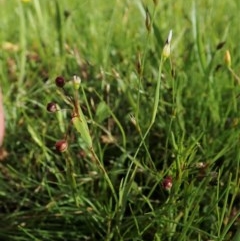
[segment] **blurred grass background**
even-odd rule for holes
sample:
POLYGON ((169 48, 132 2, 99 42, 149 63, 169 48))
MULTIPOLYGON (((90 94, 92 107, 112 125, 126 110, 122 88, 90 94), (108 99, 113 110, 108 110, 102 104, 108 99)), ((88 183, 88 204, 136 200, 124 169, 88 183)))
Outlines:
POLYGON ((240 51, 239 36, 240 32, 239 17, 240 1, 161 1, 119 0, 107 1, 101 0, 69 1, 46 0, 18 1, 0 0, 1 31, 0 78, 6 122, 6 134, 0 157, 0 240, 161 240, 165 241, 198 240, 239 240, 239 164, 239 77, 240 51), (80 75, 86 99, 79 90, 80 103, 88 119, 94 149, 105 168, 114 187, 117 198, 113 195, 106 179, 95 165, 92 157, 78 134, 71 129, 69 148, 66 153, 57 153, 54 146, 56 141, 63 138, 70 123, 69 112, 54 83, 56 76, 64 76, 69 82, 74 74, 80 75), (171 44, 171 58, 163 63, 159 103, 156 119, 142 146, 140 144, 150 122, 162 49, 171 28, 174 32, 171 44), (63 111, 53 114, 46 111, 46 104, 52 101, 57 102, 63 111), (169 175, 172 179, 172 186, 168 192, 163 183, 169 175), (226 65, 224 58, 227 49, 231 55, 231 67, 226 65), (150 31, 146 28, 146 14, 149 13, 150 31))

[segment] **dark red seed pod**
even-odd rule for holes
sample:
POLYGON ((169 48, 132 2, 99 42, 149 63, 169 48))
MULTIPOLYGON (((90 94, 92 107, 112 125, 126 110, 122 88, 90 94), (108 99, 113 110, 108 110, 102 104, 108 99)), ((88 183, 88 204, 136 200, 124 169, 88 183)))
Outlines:
POLYGON ((51 103, 48 103, 46 108, 47 110, 48 111, 53 113, 57 111, 57 104, 53 102, 49 102, 51 103))
POLYGON ((68 144, 66 140, 60 140, 55 143, 55 147, 58 152, 65 152, 67 150, 68 146, 68 144))
POLYGON ((171 190, 173 183, 172 177, 171 176, 167 176, 166 179, 165 177, 162 183, 162 186, 164 190, 169 191, 171 190))
POLYGON ((57 78, 56 76, 55 82, 56 86, 60 88, 63 88, 65 84, 65 80, 62 76, 58 76, 57 78))

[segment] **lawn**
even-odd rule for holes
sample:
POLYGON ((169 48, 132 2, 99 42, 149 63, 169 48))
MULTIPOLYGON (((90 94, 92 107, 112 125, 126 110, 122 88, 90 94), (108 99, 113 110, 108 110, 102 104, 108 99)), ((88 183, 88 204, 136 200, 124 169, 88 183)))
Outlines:
POLYGON ((130 0, 61 0, 0 0, 1 27, 0 36, 0 80, 5 120, 5 133, 0 155, 0 240, 7 241, 49 240, 58 241, 84 240, 127 241, 240 241, 240 117, 239 113, 240 101, 240 26, 239 22, 240 2, 236 0, 228 1, 194 0, 190 1, 130 0))

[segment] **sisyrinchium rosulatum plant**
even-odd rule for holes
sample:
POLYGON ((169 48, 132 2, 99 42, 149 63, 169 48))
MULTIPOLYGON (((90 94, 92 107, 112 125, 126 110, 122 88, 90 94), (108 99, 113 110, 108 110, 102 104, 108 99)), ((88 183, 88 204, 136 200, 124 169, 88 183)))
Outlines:
MULTIPOLYGON (((61 90, 61 96, 66 104, 67 103, 70 108, 71 116, 68 125, 67 131, 62 139, 58 140, 55 144, 56 151, 63 153, 66 153, 67 166, 67 170, 70 181, 74 191, 76 187, 76 182, 74 176, 72 172, 73 164, 67 153, 69 145, 69 136, 71 128, 74 127, 77 132, 81 137, 86 147, 86 152, 89 152, 91 154, 93 163, 97 169, 93 171, 100 171, 104 176, 111 190, 116 201, 117 197, 112 183, 103 165, 94 150, 92 139, 88 126, 87 120, 82 110, 79 100, 79 90, 81 87, 81 80, 79 76, 74 75, 71 81, 67 82, 64 77, 60 76, 56 77, 55 82, 56 87, 61 90), (72 85, 71 92, 70 94, 65 88, 66 85, 72 85)), ((54 113, 54 112, 61 111, 57 103, 53 102, 49 102, 47 105, 47 111, 54 113)), ((77 205, 78 203, 76 197, 75 198, 77 205)))
MULTIPOLYGON (((137 209, 144 214, 144 201, 148 204, 151 211, 148 215, 156 217, 155 222, 160 222, 163 228, 155 228, 161 230, 166 229, 170 239, 181 230, 179 236, 183 239, 188 233, 194 231, 193 223, 199 212, 198 208, 206 193, 201 191, 207 187, 207 182, 215 184, 216 181, 218 193, 221 187, 219 180, 220 175, 218 171, 212 171, 209 163, 205 162, 190 163, 195 157, 197 151, 197 147, 201 148, 197 138, 192 143, 188 148, 185 148, 185 136, 181 137, 174 132, 172 122, 175 122, 170 120, 165 146, 168 151, 167 145, 172 145, 172 160, 170 164, 168 152, 163 158, 161 169, 156 165, 157 162, 151 152, 152 146, 148 142, 148 138, 155 129, 160 113, 160 106, 162 108, 165 96, 164 76, 169 75, 172 82, 172 92, 169 91, 173 102, 175 101, 175 85, 174 73, 171 58, 171 50, 172 30, 170 30, 167 38, 159 55, 156 78, 154 84, 154 90, 148 118, 144 118, 145 123, 141 123, 142 107, 144 101, 141 96, 142 89, 145 64, 147 61, 146 54, 138 54, 136 67, 139 80, 136 105, 137 107, 131 115, 130 120, 135 127, 139 136, 139 142, 134 146, 133 151, 125 148, 123 152, 127 154, 130 161, 118 184, 114 183, 114 178, 104 167, 104 160, 100 159, 95 151, 96 144, 93 140, 92 133, 89 129, 88 122, 80 104, 82 95, 79 93, 84 93, 80 78, 74 75, 71 81, 66 81, 63 76, 58 76, 55 80, 56 87, 62 92, 61 96, 70 108, 70 118, 66 120, 68 127, 64 137, 60 138, 55 144, 56 150, 62 153, 66 160, 66 171, 73 190, 73 196, 78 207, 79 205, 78 198, 76 193, 77 185, 75 178, 72 161, 68 154, 70 141, 70 130, 74 128, 85 144, 85 151, 91 155, 92 166, 98 173, 103 175, 107 184, 111 191, 115 203, 110 206, 114 210, 110 217, 115 221, 112 225, 118 227, 113 231, 108 231, 112 234, 119 231, 121 225, 126 218, 126 212, 135 207, 130 197, 141 189, 136 180, 140 170, 146 173, 149 171, 150 180, 155 182, 146 196, 142 195, 143 202, 138 203, 137 209), (150 199, 152 194, 159 191, 159 188, 163 194, 164 200, 156 200, 159 204, 156 209, 150 199), (199 187, 195 187, 193 183, 188 182, 188 175, 196 175, 195 180, 201 180, 199 187), (138 159, 143 148, 147 156, 145 164, 138 159), (158 221, 158 214, 164 221, 158 221), (179 198, 182 198, 187 201, 179 202, 179 198), (192 191, 196 193, 190 198, 192 191), (72 88, 65 88, 68 84, 72 88), (168 74, 165 68, 168 67, 168 74)), ((62 110, 56 102, 50 102, 47 106, 48 112, 57 112, 62 110)), ((146 14, 146 28, 149 35, 152 30, 152 24, 150 14, 147 9, 146 14)), ((225 58, 225 62, 231 74, 237 79, 231 68, 231 62, 230 53, 226 51, 225 58)), ((137 212, 131 210, 137 228, 140 218, 134 216, 137 212)), ((172 107, 172 120, 178 117, 178 112, 172 107)), ((229 185, 226 190, 226 198, 230 189, 229 185)), ((219 220, 223 220, 223 215, 219 214, 219 220)), ((162 233, 158 235, 162 238, 162 233)))
POLYGON ((10 155, 2 161, 0 152, 0 240, 101 240, 126 241, 157 240, 176 241, 192 240, 239 241, 240 231, 232 238, 239 225, 239 204, 239 163, 240 158, 239 139, 239 110, 240 98, 239 63, 240 57, 236 40, 238 36, 237 0, 229 1, 147 1, 103 1, 63 1, 31 0, 26 3, 0 0, 2 21, 1 29, 1 75, 0 82, 3 98, 5 122, 0 109, 0 146, 3 135, 3 122, 6 127, 3 144, 10 155), (41 99, 50 102, 43 106, 41 99), (76 73, 83 79, 76 76, 68 77, 76 73), (20 24, 16 25, 16 18, 20 24))
MULTIPOLYGON (((148 151, 146 144, 146 139, 156 120, 159 105, 161 89, 162 68, 166 60, 170 59, 171 49, 172 30, 170 30, 161 53, 155 91, 154 93, 153 104, 151 113, 147 129, 144 131, 140 125, 138 119, 138 112, 134 115, 131 116, 131 120, 140 134, 141 140, 137 147, 133 156, 129 156, 131 162, 124 179, 122 179, 120 186, 119 196, 117 195, 117 191, 112 182, 103 164, 98 157, 94 149, 94 145, 91 134, 89 130, 87 119, 82 110, 80 103, 80 92, 85 93, 81 83, 81 78, 75 75, 70 81, 66 81, 64 77, 60 76, 55 78, 55 85, 61 92, 61 97, 68 106, 68 108, 71 113, 69 120, 66 120, 68 127, 64 137, 60 138, 55 144, 55 149, 64 155, 66 160, 66 169, 68 177, 72 186, 72 189, 75 190, 77 185, 73 172, 73 164, 69 156, 68 151, 70 139, 70 130, 75 129, 76 131, 81 137, 85 145, 85 151, 91 155, 92 165, 95 166, 95 171, 102 173, 111 191, 117 205, 116 219, 120 222, 122 221, 126 206, 129 194, 134 190, 134 180, 138 170, 142 166, 138 160, 139 151, 143 145, 147 153, 148 151), (70 86, 72 88, 66 88, 70 86)), ((165 172, 166 177, 163 181, 162 186, 163 190, 170 192, 173 181, 171 170, 169 170, 166 174, 165 172)), ((47 103, 47 111, 54 113, 61 111, 61 109, 58 104, 54 102, 47 103)), ((77 197, 74 190, 73 194, 77 205, 78 205, 77 197)), ((141 105, 140 98, 138 102, 139 107, 141 105)), ((151 161, 150 166, 155 164, 151 161)), ((139 63, 139 67, 142 68, 141 63, 139 63)), ((148 28, 150 32, 150 22, 148 28)), ((149 155, 151 160, 150 153, 149 155)))

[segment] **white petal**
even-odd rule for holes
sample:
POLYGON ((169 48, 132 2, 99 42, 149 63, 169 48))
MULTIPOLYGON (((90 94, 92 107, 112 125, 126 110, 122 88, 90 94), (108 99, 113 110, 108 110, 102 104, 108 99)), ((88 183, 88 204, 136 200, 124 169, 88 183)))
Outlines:
POLYGON ((169 43, 171 42, 172 36, 172 30, 170 30, 168 36, 166 43, 170 44, 169 43))

